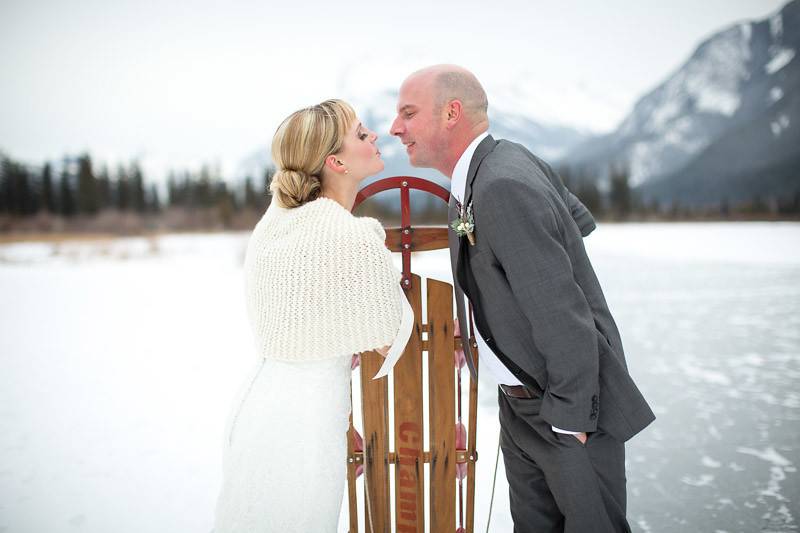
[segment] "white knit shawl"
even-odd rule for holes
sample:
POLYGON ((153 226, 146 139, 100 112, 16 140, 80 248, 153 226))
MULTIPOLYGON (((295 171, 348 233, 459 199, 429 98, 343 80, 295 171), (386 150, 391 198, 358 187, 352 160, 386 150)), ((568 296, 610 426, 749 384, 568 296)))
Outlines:
POLYGON ((284 360, 315 360, 357 353, 389 345, 393 346, 386 362, 393 364, 407 343, 414 320, 404 310, 412 311, 400 286, 401 273, 394 265, 391 253, 385 246, 385 232, 379 220, 368 217, 356 217, 334 200, 322 197, 296 208, 284 209, 273 202, 254 229, 247 247, 244 264, 247 311, 258 353, 263 357, 284 360))

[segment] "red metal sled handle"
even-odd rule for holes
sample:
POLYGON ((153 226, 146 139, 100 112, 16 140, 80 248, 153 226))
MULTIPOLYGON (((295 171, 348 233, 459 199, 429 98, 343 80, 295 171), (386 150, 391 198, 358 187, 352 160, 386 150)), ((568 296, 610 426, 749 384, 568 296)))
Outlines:
MULTIPOLYGON (((400 251, 402 255, 402 277, 401 284, 405 290, 411 288, 410 254, 412 250, 412 234, 413 230, 410 220, 410 198, 409 193, 411 189, 419 190, 438 196, 444 203, 449 204, 450 194, 448 190, 432 181, 409 176, 396 176, 378 180, 365 187, 358 192, 353 207, 353 211, 366 199, 378 193, 393 189, 400 189, 401 195, 401 227, 397 230, 400 234, 400 251)), ((419 249, 434 249, 447 247, 447 228, 443 228, 443 232, 437 242, 431 242, 429 246, 419 249)), ((391 237, 388 230, 387 235, 387 241, 392 241, 391 237)), ((394 246, 388 246, 395 251, 394 246)))

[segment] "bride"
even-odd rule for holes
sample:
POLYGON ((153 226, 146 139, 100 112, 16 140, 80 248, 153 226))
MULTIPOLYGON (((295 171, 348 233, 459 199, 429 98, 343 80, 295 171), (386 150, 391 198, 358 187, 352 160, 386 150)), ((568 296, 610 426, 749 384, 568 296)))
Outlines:
POLYGON ((360 123, 352 107, 341 100, 330 100, 295 112, 283 121, 272 140, 272 157, 277 169, 270 186, 273 201, 256 226, 249 241, 244 262, 247 311, 259 357, 239 391, 227 421, 222 465, 223 480, 216 506, 214 533, 336 532, 346 477, 346 434, 350 410, 350 383, 352 354, 377 349, 392 363, 405 347, 413 325, 413 313, 399 284, 401 277, 385 244, 385 233, 378 219, 352 216, 351 211, 361 180, 382 171, 384 164, 375 145, 376 135, 360 123))

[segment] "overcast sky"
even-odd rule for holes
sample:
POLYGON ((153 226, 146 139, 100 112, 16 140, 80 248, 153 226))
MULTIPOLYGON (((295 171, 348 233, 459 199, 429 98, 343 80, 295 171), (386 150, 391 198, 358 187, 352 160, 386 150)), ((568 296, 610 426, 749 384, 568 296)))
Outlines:
POLYGON ((681 65, 700 42, 725 26, 744 20, 761 19, 779 10, 785 2, 769 0, 623 0, 555 2, 549 1, 423 1, 362 3, 349 1, 163 2, 132 0, 40 1, 2 0, 0 10, 0 150, 17 159, 36 164, 84 150, 111 164, 139 157, 153 174, 171 166, 196 168, 203 161, 218 165, 229 175, 242 159, 267 146, 279 121, 294 110, 331 97, 351 98, 358 108, 380 91, 397 87, 408 72, 432 63, 458 63, 474 71, 488 89, 490 106, 515 109, 541 120, 599 132, 613 129, 637 99, 681 65))

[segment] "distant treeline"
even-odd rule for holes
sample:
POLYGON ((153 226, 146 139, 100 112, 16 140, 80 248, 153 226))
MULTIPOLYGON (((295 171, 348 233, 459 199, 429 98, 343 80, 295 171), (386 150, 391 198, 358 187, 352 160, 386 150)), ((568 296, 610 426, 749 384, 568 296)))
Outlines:
MULTIPOLYGON (((57 164, 48 162, 36 167, 25 165, 0 153, 0 232, 64 232, 138 233, 148 231, 251 230, 269 204, 268 187, 274 170, 268 168, 261 176, 249 177, 232 187, 207 165, 196 171, 170 172, 166 186, 159 187, 146 178, 138 162, 118 166, 111 173, 106 166, 96 169, 89 154, 65 157, 57 164)), ((643 203, 630 185, 629 172, 623 165, 610 168, 607 186, 602 191, 595 176, 565 167, 557 169, 565 184, 599 220, 673 220, 775 218, 796 218, 800 210, 800 194, 788 203, 768 202, 756 197, 750 202, 731 206, 724 202, 712 208, 692 208, 678 204, 662 205, 654 201, 643 203)), ((411 210, 417 224, 446 224, 446 209, 432 198, 418 196, 412 198, 419 207, 411 210)), ((372 201, 358 208, 355 214, 373 216, 390 226, 399 223, 399 203, 372 201)))
POLYGON ((133 233, 150 230, 251 229, 269 203, 268 187, 273 171, 269 169, 257 178, 248 177, 236 188, 232 187, 206 165, 196 172, 184 171, 170 173, 165 187, 160 187, 146 178, 140 165, 134 161, 127 165, 118 165, 112 173, 104 166, 96 170, 89 153, 64 158, 56 166, 52 162, 33 168, 0 154, 0 231, 93 231, 115 233, 133 233))
POLYGON ((597 175, 585 170, 576 170, 567 166, 560 167, 557 171, 567 188, 577 196, 598 219, 622 221, 659 220, 734 220, 787 218, 796 219, 800 214, 800 192, 784 199, 764 198, 756 193, 751 199, 734 204, 724 199, 715 205, 699 207, 694 205, 684 205, 677 201, 642 200, 637 190, 630 185, 630 172, 626 165, 612 165, 608 170, 608 179, 603 191, 598 185, 601 181, 597 175))

